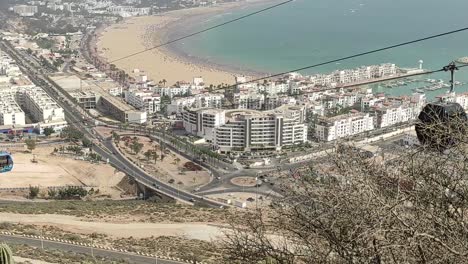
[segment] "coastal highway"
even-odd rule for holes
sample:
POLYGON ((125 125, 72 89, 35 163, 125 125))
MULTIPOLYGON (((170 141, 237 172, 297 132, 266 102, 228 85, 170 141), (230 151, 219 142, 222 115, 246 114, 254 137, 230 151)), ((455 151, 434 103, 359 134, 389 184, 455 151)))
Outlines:
POLYGON ((42 74, 41 70, 36 68, 26 59, 22 57, 20 53, 6 44, 2 43, 5 51, 14 59, 20 67, 30 78, 37 86, 41 87, 64 109, 66 116, 66 120, 82 132, 88 138, 92 141, 100 140, 100 144, 93 145, 93 151, 102 156, 104 160, 109 160, 109 163, 115 167, 133 177, 142 184, 155 191, 166 195, 170 197, 188 202, 192 202, 196 201, 211 207, 219 207, 225 205, 215 201, 204 199, 196 195, 184 191, 156 179, 152 176, 139 168, 134 164, 128 160, 113 146, 110 138, 97 138, 85 124, 86 123, 95 122, 85 118, 83 110, 74 104, 67 94, 58 86, 42 74))
MULTIPOLYGON (((182 262, 161 259, 157 259, 153 257, 148 257, 129 253, 119 252, 95 248, 88 247, 53 241, 43 240, 44 249, 54 249, 62 251, 66 251, 109 258, 114 259, 123 260, 127 260, 131 263, 140 264, 152 264, 156 263, 161 264, 181 264, 182 262)), ((4 235, 0 235, 0 240, 9 244, 23 244, 34 247, 41 248, 41 240, 39 239, 17 236, 4 235)))

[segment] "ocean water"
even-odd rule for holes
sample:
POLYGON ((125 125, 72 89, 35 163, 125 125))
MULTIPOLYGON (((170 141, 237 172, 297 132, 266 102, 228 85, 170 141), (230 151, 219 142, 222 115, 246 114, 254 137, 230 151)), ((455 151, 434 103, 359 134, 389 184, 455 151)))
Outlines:
MULTIPOLYGON (((394 44, 461 28, 468 27, 468 0, 462 0, 297 0, 289 4, 197 36, 178 44, 178 48, 191 55, 220 64, 236 66, 240 69, 247 69, 270 73, 276 73, 306 66, 394 44)), ((464 56, 468 56, 468 30, 456 34, 386 51, 312 69, 303 73, 329 72, 338 69, 359 67, 357 66, 391 62, 403 67, 418 67, 418 60, 424 60, 424 68, 432 70, 440 69, 451 61, 464 56)), ((191 30, 199 30, 246 14, 263 7, 253 6, 206 19, 192 26, 191 30)), ((468 66, 456 73, 456 80, 468 82, 468 66)), ((388 93, 397 95, 411 93, 407 87, 388 89, 388 93)), ((449 74, 438 74, 427 78, 443 79, 448 80, 449 74)), ((467 91, 468 87, 459 87, 457 91, 467 91)), ((432 96, 443 91, 429 93, 432 96)))

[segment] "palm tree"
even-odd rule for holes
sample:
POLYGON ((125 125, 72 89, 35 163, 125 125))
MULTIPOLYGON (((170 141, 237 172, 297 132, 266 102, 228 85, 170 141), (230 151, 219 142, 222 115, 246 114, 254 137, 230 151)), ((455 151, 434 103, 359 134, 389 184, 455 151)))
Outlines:
POLYGON ((14 264, 13 255, 11 250, 8 245, 4 244, 0 244, 0 263, 5 264, 14 264))
POLYGON ((159 156, 156 151, 153 151, 152 154, 154 162, 156 163, 159 157, 159 156))
POLYGON ((148 162, 153 154, 153 151, 149 150, 148 149, 145 153, 144 151, 144 156, 147 158, 148 162))
POLYGON ((167 81, 166 79, 165 79, 163 79, 162 82, 165 88, 167 81))

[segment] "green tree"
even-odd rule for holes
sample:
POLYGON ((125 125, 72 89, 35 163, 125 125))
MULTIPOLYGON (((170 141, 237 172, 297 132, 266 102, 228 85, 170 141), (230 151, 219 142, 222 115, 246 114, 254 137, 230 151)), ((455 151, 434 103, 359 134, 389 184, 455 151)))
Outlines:
POLYGON ((119 134, 114 131, 112 132, 112 136, 115 142, 118 144, 121 138, 119 134))
POLYGON ((30 186, 29 189, 29 199, 33 199, 37 198, 38 195, 40 190, 38 186, 30 186))
POLYGON ((146 150, 148 151, 144 152, 144 155, 148 161, 149 161, 153 154, 153 151, 151 150, 146 150))
POLYGON ((61 137, 67 140, 75 143, 82 139, 83 139, 84 135, 82 132, 73 127, 67 126, 69 127, 64 128, 61 133, 61 137))
POLYGON ((68 187, 64 189, 60 189, 58 192, 58 199, 78 199, 86 196, 88 193, 84 188, 80 187, 68 187))
POLYGON ((47 137, 48 137, 56 131, 52 128, 45 128, 43 131, 44 135, 47 137))
POLYGON ((29 151, 32 152, 36 147, 36 140, 32 139, 27 139, 26 138, 25 143, 29 151))
POLYGON ((0 244, 0 263, 5 264, 13 264, 15 263, 13 259, 13 254, 9 246, 5 244, 1 243, 3 244, 0 244))
POLYGON ((54 199, 56 197, 57 193, 58 192, 54 189, 49 189, 48 192, 48 197, 54 199))
POLYGON ((144 145, 141 143, 137 142, 133 142, 131 146, 131 149, 134 151, 135 155, 139 155, 137 154, 142 150, 144 145))
POLYGON ((82 140, 82 146, 86 148, 91 148, 93 145, 92 141, 88 140, 90 139, 84 138, 82 140))
POLYGON ((156 163, 159 158, 159 156, 156 151, 153 151, 152 156, 155 163, 156 163))

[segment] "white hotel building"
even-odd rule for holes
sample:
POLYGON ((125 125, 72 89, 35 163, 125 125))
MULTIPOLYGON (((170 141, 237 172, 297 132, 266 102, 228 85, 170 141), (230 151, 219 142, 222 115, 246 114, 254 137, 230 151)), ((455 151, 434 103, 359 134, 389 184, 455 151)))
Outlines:
POLYGON ((2 91, 0 94, 0 125, 12 125, 14 126, 18 125, 20 126, 25 125, 25 114, 18 104, 16 103, 15 98, 15 93, 13 92, 2 91))
POLYGON ((235 151, 275 151, 280 150, 284 147, 307 142, 307 125, 305 122, 305 107, 289 106, 285 105, 273 110, 267 111, 243 110, 200 109, 183 111, 183 120, 184 126, 187 132, 203 137, 217 148, 219 152, 224 153, 235 151))
POLYGON ((346 114, 333 117, 320 117, 315 125, 315 137, 322 141, 331 141, 350 136, 356 135, 363 132, 369 131, 374 129, 374 118, 368 114, 360 113, 355 113, 351 114, 346 114))
POLYGON ((131 90, 125 92, 125 101, 129 104, 133 106, 137 109, 142 111, 146 111, 147 114, 153 114, 159 112, 161 104, 161 99, 160 95, 148 90, 143 91, 137 90, 131 90))
POLYGON ((406 102, 402 104, 388 104, 380 105, 372 107, 370 111, 374 111, 376 120, 376 127, 383 128, 414 120, 417 118, 422 109, 422 107, 416 104, 406 102))
POLYGON ((182 113, 182 112, 185 107, 192 108, 221 108, 223 103, 224 95, 222 94, 213 94, 207 93, 205 94, 199 94, 194 96, 186 97, 179 98, 172 100, 171 104, 167 106, 167 112, 169 115, 174 114, 178 115, 182 113))
POLYGON ((29 17, 33 16, 38 12, 38 8, 37 6, 21 5, 15 5, 17 6, 13 6, 12 10, 17 14, 20 16, 25 17, 29 17))

